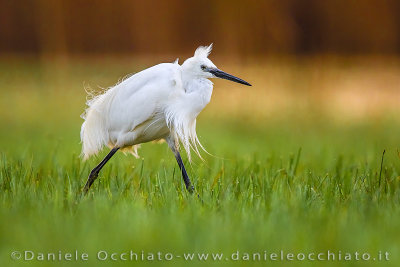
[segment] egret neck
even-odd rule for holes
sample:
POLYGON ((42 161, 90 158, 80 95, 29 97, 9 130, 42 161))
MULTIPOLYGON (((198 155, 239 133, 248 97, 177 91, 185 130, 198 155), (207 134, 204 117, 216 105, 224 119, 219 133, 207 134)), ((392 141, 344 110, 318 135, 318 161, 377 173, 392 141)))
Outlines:
POLYGON ((183 69, 182 76, 183 86, 185 90, 186 94, 185 99, 187 107, 186 111, 190 113, 189 116, 196 118, 200 112, 204 109, 206 105, 210 102, 212 94, 213 88, 213 83, 209 80, 207 78, 196 75, 196 76, 185 74, 183 69))

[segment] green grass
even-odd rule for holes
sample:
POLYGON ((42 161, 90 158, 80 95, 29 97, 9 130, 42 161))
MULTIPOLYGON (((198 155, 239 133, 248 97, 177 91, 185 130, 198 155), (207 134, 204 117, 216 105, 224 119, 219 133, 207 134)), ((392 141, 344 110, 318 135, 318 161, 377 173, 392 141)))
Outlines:
MULTIPOLYGON (((79 131, 84 98, 82 80, 100 81, 110 85, 128 64, 108 70, 79 64, 57 78, 46 76, 47 70, 29 62, 17 65, 10 72, 4 62, 0 67, 1 126, 0 137, 0 266, 77 266, 167 264, 187 265, 183 259, 176 258, 171 261, 96 261, 96 253, 101 250, 111 252, 164 253, 224 253, 223 260, 213 262, 246 266, 250 264, 287 266, 298 265, 398 266, 400 262, 400 207, 400 159, 398 155, 400 128, 399 121, 389 118, 362 120, 346 124, 331 121, 323 115, 308 117, 289 115, 268 119, 254 118, 249 120, 247 115, 231 117, 214 115, 213 110, 207 110, 199 117, 198 130, 201 141, 214 156, 205 156, 205 161, 196 160, 186 167, 201 199, 186 192, 174 158, 165 144, 144 144, 140 150, 141 160, 119 153, 106 165, 86 198, 79 199, 79 193, 91 169, 99 162, 106 152, 83 163, 80 158, 79 131), (379 251, 389 251, 389 261, 333 261, 329 262, 293 261, 226 261, 234 252, 247 253, 280 253, 280 249, 287 253, 332 252, 368 252, 376 258, 379 251), (10 252, 26 250, 37 252, 80 252, 89 254, 89 262, 11 260, 10 252), (386 152, 381 164, 384 148, 386 152), (106 76, 100 78, 98 72, 106 76)), ((207 266, 214 261, 200 261, 195 259, 189 263, 207 266)))

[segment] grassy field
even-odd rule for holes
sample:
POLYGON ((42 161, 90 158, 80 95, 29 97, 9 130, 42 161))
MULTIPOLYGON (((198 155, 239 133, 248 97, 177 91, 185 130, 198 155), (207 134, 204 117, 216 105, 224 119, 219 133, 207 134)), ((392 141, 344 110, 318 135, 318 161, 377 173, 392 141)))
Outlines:
POLYGON ((127 73, 137 71, 156 62, 102 59, 51 62, 3 59, 0 64, 0 266, 39 266, 164 265, 202 265, 219 264, 243 266, 258 265, 296 266, 301 265, 400 266, 400 159, 399 154, 400 122, 396 117, 398 94, 399 64, 354 66, 345 62, 332 61, 321 69, 320 61, 304 62, 304 70, 298 62, 225 69, 253 83, 251 89, 217 80, 213 100, 198 120, 198 133, 203 144, 213 156, 204 155, 205 162, 195 158, 192 164, 187 163, 188 172, 201 199, 186 192, 174 158, 165 144, 144 144, 140 150, 141 160, 118 153, 103 170, 86 198, 80 199, 79 194, 89 172, 108 151, 83 163, 80 157, 79 133, 85 98, 84 86, 110 86, 127 73), (315 253, 313 257, 328 251, 336 253, 334 261, 288 260, 264 260, 265 251, 280 254, 281 249, 284 254, 315 253), (88 260, 58 260, 59 250, 64 255, 68 253, 88 254, 88 260), (36 258, 31 260, 13 259, 19 255, 15 252, 33 251, 36 258), (39 253, 56 253, 57 260, 38 260, 39 253), (128 253, 128 261, 109 259, 113 253, 128 253), (359 101, 336 102, 348 95, 356 97, 359 101), (130 250, 138 254, 139 260, 129 261, 130 250), (212 253, 223 253, 221 260, 212 260, 212 253), (198 254, 210 253, 207 260, 200 260, 198 254), (367 262, 360 256, 368 252, 371 259, 367 262), (262 260, 253 260, 253 253, 260 253, 262 260), (186 254, 193 254, 193 260, 183 260, 186 254), (344 261, 346 253, 351 253, 351 261, 344 261), (100 257, 109 256, 105 261, 96 259, 100 250, 100 257), (389 261, 385 260, 384 252, 389 252, 389 261), (155 260, 147 259, 153 252, 155 260), (318 87, 326 90, 322 94, 318 87))

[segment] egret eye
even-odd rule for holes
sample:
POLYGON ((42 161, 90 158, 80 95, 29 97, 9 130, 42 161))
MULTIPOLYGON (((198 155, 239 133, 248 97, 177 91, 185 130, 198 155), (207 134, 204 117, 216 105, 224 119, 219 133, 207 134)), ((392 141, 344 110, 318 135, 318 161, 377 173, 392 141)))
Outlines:
POLYGON ((206 68, 206 66, 205 65, 201 65, 201 69, 204 71, 206 68))

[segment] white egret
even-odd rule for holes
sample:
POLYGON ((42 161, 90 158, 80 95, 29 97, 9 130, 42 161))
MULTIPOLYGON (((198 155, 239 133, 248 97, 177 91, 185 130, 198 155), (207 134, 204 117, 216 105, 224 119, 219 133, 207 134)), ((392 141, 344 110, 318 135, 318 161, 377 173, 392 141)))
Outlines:
POLYGON ((88 101, 88 106, 83 116, 84 120, 81 129, 82 152, 84 159, 99 152, 105 145, 112 149, 105 158, 91 171, 84 189, 85 194, 97 177, 100 171, 111 157, 119 150, 128 151, 137 157, 137 149, 140 144, 154 140, 165 139, 175 156, 182 174, 184 182, 188 191, 192 193, 194 189, 188 176, 179 152, 179 146, 182 144, 190 160, 190 152, 191 148, 199 155, 198 146, 202 147, 196 135, 196 117, 210 101, 213 89, 213 83, 207 79, 218 77, 246 85, 251 86, 248 82, 219 70, 208 57, 213 45, 206 47, 201 46, 195 51, 194 56, 186 60, 183 64, 179 65, 178 60, 173 63, 162 63, 144 70, 133 75, 101 94, 88 101))

